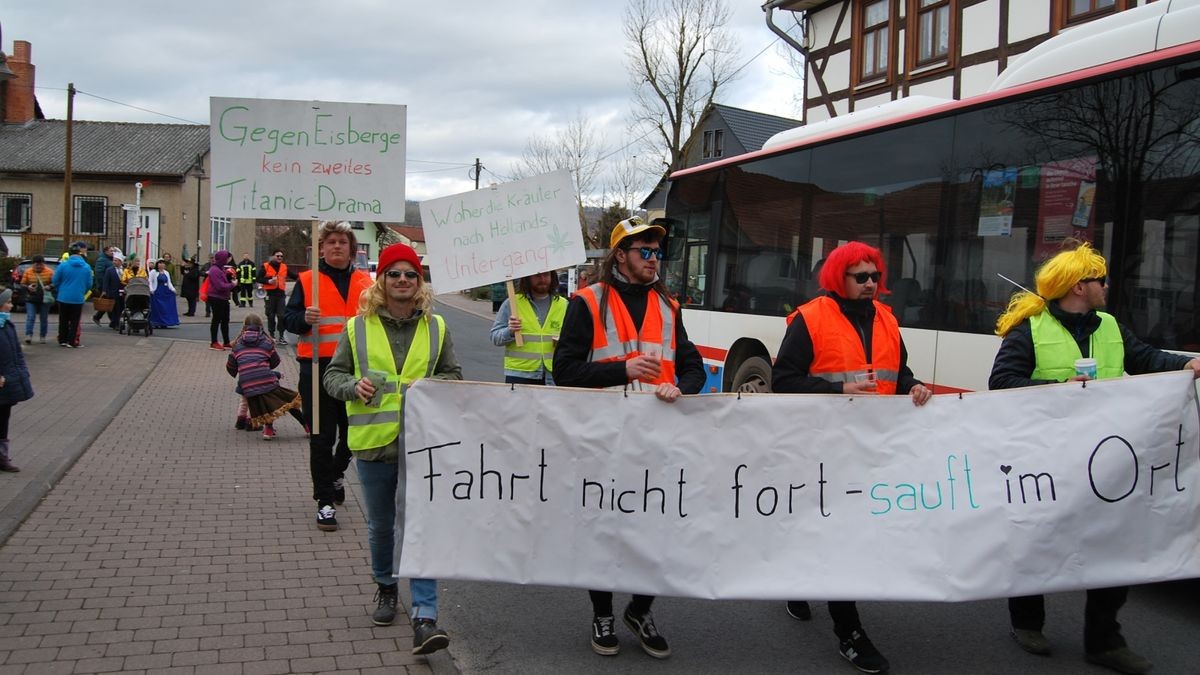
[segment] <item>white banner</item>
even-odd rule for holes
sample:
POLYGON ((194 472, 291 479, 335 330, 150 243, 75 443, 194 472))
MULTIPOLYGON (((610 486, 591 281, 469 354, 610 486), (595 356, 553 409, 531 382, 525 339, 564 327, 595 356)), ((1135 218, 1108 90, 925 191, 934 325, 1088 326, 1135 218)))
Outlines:
POLYGON ((421 380, 406 396, 407 519, 397 557, 399 576, 505 581, 707 598, 785 599, 792 598, 961 601, 1200 576, 1200 463, 1196 391, 1189 373, 1174 373, 935 398, 919 409, 906 397, 799 395, 705 395, 662 404, 652 394, 421 380))
POLYGON ((430 267, 430 278, 439 293, 453 292, 579 264, 586 260, 576 193, 569 170, 560 171, 447 197, 423 201, 420 208, 427 249, 425 263, 430 267))
POLYGON ((370 220, 405 222, 406 106, 374 104, 211 97, 210 101, 211 185, 211 207, 213 216, 274 219, 370 220))

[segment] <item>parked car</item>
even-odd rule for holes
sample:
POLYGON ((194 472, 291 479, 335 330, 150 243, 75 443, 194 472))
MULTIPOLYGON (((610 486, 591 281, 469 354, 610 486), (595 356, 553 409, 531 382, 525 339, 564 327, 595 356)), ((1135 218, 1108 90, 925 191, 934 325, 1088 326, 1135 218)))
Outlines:
MULTIPOLYGON (((13 270, 11 287, 13 291, 13 311, 24 311, 29 291, 24 285, 20 284, 20 280, 26 270, 33 266, 32 260, 26 259, 20 262, 13 270)), ((46 259, 44 264, 53 273, 60 261, 46 259)))

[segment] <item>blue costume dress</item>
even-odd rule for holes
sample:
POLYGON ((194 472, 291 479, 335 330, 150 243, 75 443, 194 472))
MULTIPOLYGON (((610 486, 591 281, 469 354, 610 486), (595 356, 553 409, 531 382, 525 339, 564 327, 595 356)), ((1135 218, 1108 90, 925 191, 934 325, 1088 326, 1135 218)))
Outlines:
POLYGON ((176 294, 167 272, 153 271, 151 275, 151 282, 154 287, 151 298, 150 319, 152 327, 157 328, 177 327, 180 323, 177 307, 176 294))

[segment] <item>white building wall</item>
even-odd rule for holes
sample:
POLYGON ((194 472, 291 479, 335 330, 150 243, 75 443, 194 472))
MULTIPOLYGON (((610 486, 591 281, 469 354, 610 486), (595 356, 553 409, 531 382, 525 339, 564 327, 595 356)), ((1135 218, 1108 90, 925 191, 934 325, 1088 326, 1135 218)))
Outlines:
MULTIPOLYGON (((987 2, 964 8, 962 15, 962 33, 960 52, 963 56, 995 48, 999 46, 999 0, 989 0, 987 2)), ((1022 4, 1020 1, 1011 4, 1022 4)))
POLYGON ((1030 38, 1046 34, 1050 31, 1051 0, 1020 0, 1015 2, 1010 2, 1008 16, 1008 42, 1012 44, 1030 38))
POLYGON ((985 92, 998 75, 998 62, 994 61, 969 67, 963 68, 960 84, 960 98, 966 98, 985 92))
POLYGON ((911 85, 909 89, 908 95, 924 95, 938 97, 948 99, 953 99, 954 79, 952 74, 948 76, 911 85))
MULTIPOLYGON (((824 80, 830 92, 835 92, 849 88, 850 74, 850 58, 851 54, 850 50, 846 50, 830 57, 825 73, 824 80)), ((818 90, 809 90, 812 92, 818 90)))
MULTIPOLYGON (((830 40, 840 12, 840 6, 836 5, 819 11, 808 13, 811 33, 814 37, 814 44, 810 45, 811 48, 823 48, 830 44, 830 40)), ((847 31, 846 38, 850 35, 847 31)))

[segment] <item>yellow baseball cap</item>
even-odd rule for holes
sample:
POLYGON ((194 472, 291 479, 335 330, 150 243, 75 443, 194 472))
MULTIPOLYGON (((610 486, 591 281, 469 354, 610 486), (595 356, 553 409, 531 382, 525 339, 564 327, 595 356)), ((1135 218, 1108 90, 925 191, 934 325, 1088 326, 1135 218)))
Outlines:
POLYGON ((635 216, 628 219, 622 220, 613 228, 610 239, 610 248, 616 248, 620 241, 628 237, 652 230, 657 232, 660 238, 666 236, 666 229, 661 226, 648 224, 644 222, 641 218, 635 216))

